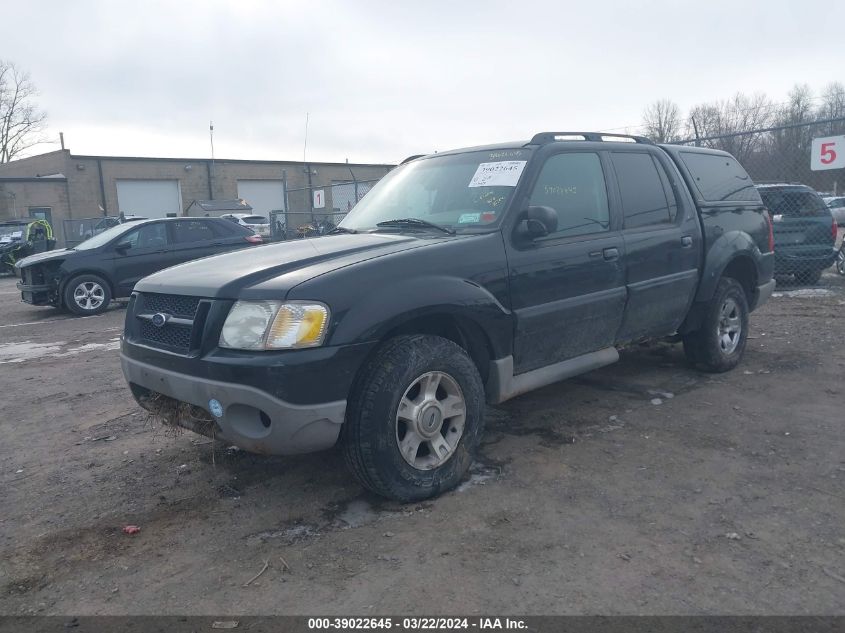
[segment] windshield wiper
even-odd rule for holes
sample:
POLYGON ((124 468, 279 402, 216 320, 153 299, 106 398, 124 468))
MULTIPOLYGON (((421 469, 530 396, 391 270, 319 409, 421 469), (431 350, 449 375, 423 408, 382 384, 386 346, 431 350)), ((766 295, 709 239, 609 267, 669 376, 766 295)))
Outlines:
POLYGON ((400 219, 393 219, 380 222, 376 224, 377 227, 404 226, 431 228, 439 230, 450 235, 456 235, 456 230, 424 220, 416 218, 402 218, 400 219))
POLYGON ((344 227, 337 226, 326 233, 326 235, 335 234, 356 234, 359 232, 356 230, 344 227))

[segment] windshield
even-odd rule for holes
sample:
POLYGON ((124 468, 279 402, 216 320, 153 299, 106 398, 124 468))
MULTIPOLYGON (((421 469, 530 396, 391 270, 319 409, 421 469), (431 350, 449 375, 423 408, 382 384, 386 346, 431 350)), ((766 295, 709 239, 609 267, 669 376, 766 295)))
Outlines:
POLYGON ((127 224, 119 224, 101 232, 75 246, 72 250, 87 250, 97 248, 107 243, 116 237, 137 227, 138 223, 129 223, 127 224))
POLYGON ((249 216, 242 218, 244 223, 249 224, 267 224, 270 222, 267 218, 260 216, 249 216))
MULTIPOLYGON (((343 228, 357 230, 373 230, 380 223, 392 220, 413 218, 457 230, 489 226, 499 220, 507 205, 530 155, 529 149, 513 149, 480 151, 428 158, 409 163, 390 172, 360 201, 339 225, 343 228)), ((421 230, 421 226, 403 225, 403 229, 421 230)), ((395 226, 388 230, 398 230, 395 226)))

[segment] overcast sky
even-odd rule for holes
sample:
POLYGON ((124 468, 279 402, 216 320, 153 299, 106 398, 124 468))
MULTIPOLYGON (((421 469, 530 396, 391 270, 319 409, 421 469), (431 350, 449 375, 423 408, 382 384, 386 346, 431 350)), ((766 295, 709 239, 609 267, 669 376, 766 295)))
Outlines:
POLYGON ((314 161, 395 162, 408 155, 477 144, 527 138, 541 130, 606 130, 640 125, 642 109, 655 98, 670 97, 685 110, 696 103, 729 97, 737 91, 764 92, 780 102, 795 82, 807 83, 818 92, 830 81, 845 81, 845 3, 840 0, 764 1, 531 1, 317 2, 212 1, 130 2, 84 0, 5 3, 0 40, 0 56, 31 72, 55 137, 63 130, 68 148, 78 154, 209 157, 208 124, 214 120, 215 157, 302 160, 306 113, 310 113, 307 158, 314 161))

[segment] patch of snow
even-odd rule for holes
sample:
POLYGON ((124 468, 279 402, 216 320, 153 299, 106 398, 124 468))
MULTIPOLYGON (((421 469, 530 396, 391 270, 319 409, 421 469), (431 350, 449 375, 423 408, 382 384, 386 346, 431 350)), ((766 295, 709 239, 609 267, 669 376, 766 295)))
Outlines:
POLYGON ((799 298, 816 297, 829 296, 835 294, 832 290, 824 288, 803 288, 794 290, 778 292, 773 293, 772 297, 781 298, 779 297, 799 298))

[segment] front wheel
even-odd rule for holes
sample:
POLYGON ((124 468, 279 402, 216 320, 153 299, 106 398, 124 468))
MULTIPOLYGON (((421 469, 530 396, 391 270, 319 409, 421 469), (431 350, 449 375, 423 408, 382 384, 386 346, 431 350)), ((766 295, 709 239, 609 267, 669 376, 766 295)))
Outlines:
POLYGON ((74 314, 82 316, 91 316, 105 311, 111 300, 111 291, 108 282, 96 275, 85 274, 73 278, 66 284, 63 295, 63 305, 74 314))
POLYGON ((484 395, 482 382, 475 365, 463 349, 449 340, 437 336, 411 335, 397 337, 385 343, 363 370, 350 399, 349 413, 344 424, 342 442, 346 461, 361 484, 375 493, 402 502, 412 502, 435 496, 457 485, 471 464, 483 430, 484 417, 484 395))
POLYGON ((740 361, 746 346, 749 320, 749 311, 745 293, 740 283, 731 278, 722 278, 717 286, 714 296, 708 305, 700 329, 684 336, 684 346, 688 359, 706 371, 717 373, 728 371, 736 367, 740 361))

